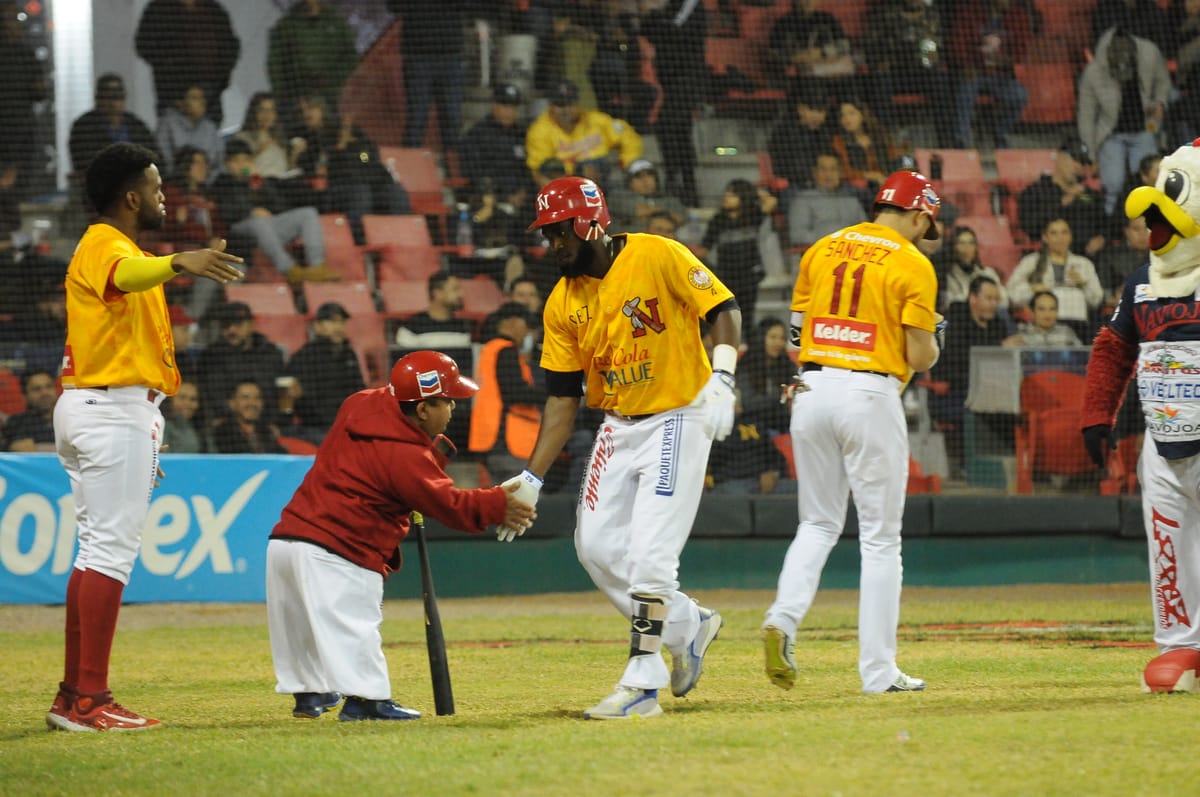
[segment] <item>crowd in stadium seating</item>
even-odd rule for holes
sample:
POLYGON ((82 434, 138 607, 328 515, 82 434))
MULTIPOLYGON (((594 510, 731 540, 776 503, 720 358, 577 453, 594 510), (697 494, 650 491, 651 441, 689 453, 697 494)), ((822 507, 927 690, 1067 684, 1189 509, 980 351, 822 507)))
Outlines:
MULTIPOLYGON (((940 282, 939 308, 952 320, 946 354, 930 379, 947 387, 930 394, 930 410, 951 435, 961 430, 969 345, 1085 345, 1111 312, 1125 276, 1147 258, 1145 221, 1123 219, 1124 196, 1135 186, 1154 182, 1161 153, 1200 132, 1200 7, 1184 0, 859 0, 834 3, 817 0, 539 0, 516 2, 389 0, 386 8, 399 19, 405 95, 404 126, 382 149, 343 101, 360 59, 350 18, 337 2, 299 0, 275 22, 263 60, 271 89, 252 96, 239 128, 221 123, 221 97, 244 50, 218 0, 151 0, 138 24, 136 51, 152 68, 159 116, 153 129, 125 108, 125 76, 105 73, 95 82, 95 106, 71 125, 70 154, 76 181, 100 147, 130 140, 157 149, 166 181, 168 223, 145 248, 207 246, 220 237, 248 258, 251 281, 279 282, 294 318, 286 322, 200 283, 170 294, 187 385, 170 407, 170 427, 182 442, 171 450, 275 450, 277 437, 319 441, 340 396, 383 378, 375 358, 419 347, 475 352, 516 325, 513 307, 484 323, 509 295, 536 313, 559 274, 526 228, 537 188, 562 173, 591 176, 606 189, 616 231, 680 235, 737 294, 744 314, 747 377, 739 380, 743 434, 711 476, 728 489, 769 492, 777 486, 753 471, 753 456, 787 476, 769 439, 788 431, 771 386, 791 367, 778 344, 783 320, 756 310, 761 286, 786 286, 801 250, 827 233, 869 217, 875 188, 895 168, 923 168, 944 193, 943 239, 928 248, 940 282), (756 180, 730 179, 719 198, 701 198, 696 120, 745 113, 767 129, 756 180), (496 33, 534 34, 537 54, 531 73, 509 83, 492 78, 486 115, 465 125, 467 43, 478 17, 496 33), (1054 153, 1039 173, 994 184, 958 173, 919 145, 996 161, 1016 131, 1040 135, 1054 153), (306 284, 365 284, 366 313, 310 297, 306 284), (442 181, 429 197, 400 157, 429 145, 442 181), (1038 76, 1069 66, 1066 88, 1038 76), (419 229, 387 224, 387 216, 411 218, 419 229), (317 385, 335 370, 337 387, 317 385)), ((49 347, 62 338, 62 299, 51 264, 41 264, 0 339, 49 347)), ((538 368, 516 380, 505 346, 503 396, 539 389, 538 368)), ((511 341, 523 364, 537 361, 524 341, 511 341)), ((18 175, 0 170, 2 196, 18 175)))

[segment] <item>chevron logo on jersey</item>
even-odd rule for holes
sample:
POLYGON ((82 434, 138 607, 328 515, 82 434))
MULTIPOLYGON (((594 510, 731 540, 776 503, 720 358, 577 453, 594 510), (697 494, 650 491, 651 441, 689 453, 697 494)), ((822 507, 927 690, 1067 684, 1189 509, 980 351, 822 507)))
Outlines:
POLYGON ((580 185, 580 189, 584 200, 585 206, 590 207, 600 207, 603 203, 600 194, 599 188, 593 183, 585 183, 580 185))
POLYGON ((439 374, 437 370, 419 373, 416 378, 421 397, 437 395, 441 393, 441 388, 439 374))

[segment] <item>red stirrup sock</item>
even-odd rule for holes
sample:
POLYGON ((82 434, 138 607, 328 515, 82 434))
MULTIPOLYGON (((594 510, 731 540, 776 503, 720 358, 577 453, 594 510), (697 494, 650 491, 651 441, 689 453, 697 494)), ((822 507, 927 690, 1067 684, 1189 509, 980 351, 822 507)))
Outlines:
POLYGON ((108 691, 107 682, 111 649, 124 586, 121 582, 95 571, 89 570, 83 572, 79 588, 80 650, 78 690, 82 695, 108 691))
POLYGON ((79 589, 83 572, 73 568, 69 578, 66 591, 65 634, 64 683, 72 687, 77 686, 79 675, 80 643, 80 626, 79 589))

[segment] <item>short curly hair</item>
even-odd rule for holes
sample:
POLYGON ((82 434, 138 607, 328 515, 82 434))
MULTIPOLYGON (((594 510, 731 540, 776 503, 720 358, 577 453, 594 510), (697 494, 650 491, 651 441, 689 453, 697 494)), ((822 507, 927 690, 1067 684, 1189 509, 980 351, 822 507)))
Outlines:
POLYGON ((151 149, 127 142, 119 142, 107 146, 99 152, 88 167, 86 174, 86 194, 95 211, 102 213, 110 211, 119 198, 134 188, 143 177, 146 169, 155 163, 157 156, 151 149))

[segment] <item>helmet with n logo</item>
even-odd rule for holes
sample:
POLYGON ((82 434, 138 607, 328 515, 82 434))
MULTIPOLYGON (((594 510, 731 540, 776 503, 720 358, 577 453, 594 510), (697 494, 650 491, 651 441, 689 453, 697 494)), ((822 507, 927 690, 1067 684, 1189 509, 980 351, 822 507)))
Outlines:
POLYGON ((471 398, 480 389, 474 381, 460 374, 458 366, 453 359, 442 353, 434 351, 416 351, 401 357, 395 364, 391 372, 388 386, 391 393, 401 402, 416 401, 439 397, 457 399, 471 398))
POLYGON ((587 241, 600 239, 609 225, 610 216, 603 193, 597 184, 591 180, 575 176, 567 176, 553 180, 545 185, 536 197, 537 218, 527 229, 532 230, 561 221, 572 220, 574 232, 581 239, 587 241))
POLYGON ((935 222, 942 202, 929 180, 924 175, 914 171, 896 171, 881 186, 875 198, 874 205, 884 205, 906 210, 917 210, 930 216, 931 224, 924 237, 933 241, 939 237, 935 222))

